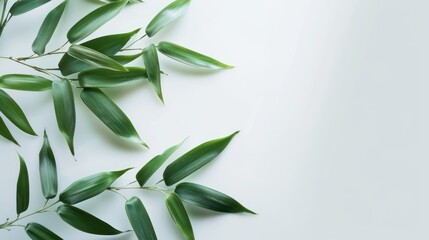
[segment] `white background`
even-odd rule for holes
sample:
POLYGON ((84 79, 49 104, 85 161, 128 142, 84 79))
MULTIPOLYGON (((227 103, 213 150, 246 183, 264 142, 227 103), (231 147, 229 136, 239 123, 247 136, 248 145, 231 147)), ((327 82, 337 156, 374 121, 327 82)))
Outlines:
MULTIPOLYGON (((168 40, 210 55, 237 67, 232 70, 214 73, 193 69, 162 57, 162 69, 169 74, 162 79, 166 105, 162 105, 148 84, 107 92, 129 116, 143 138, 151 147, 150 151, 121 141, 87 110, 76 93, 77 106, 76 161, 70 155, 66 145, 56 126, 50 92, 36 93, 9 92, 19 102, 40 136, 46 126, 57 160, 61 190, 77 179, 97 172, 121 169, 132 166, 139 168, 154 155, 190 136, 175 158, 203 141, 224 136, 238 130, 243 130, 217 160, 189 179, 228 193, 259 215, 225 215, 189 208, 197 239, 287 239, 306 240, 379 239, 429 239, 428 151, 422 148, 428 143, 428 98, 422 94, 428 90, 429 17, 427 1, 381 0, 274 0, 268 1, 222 0, 210 1, 194 0, 186 15, 172 26, 143 44, 168 40)), ((30 210, 38 209, 43 204, 38 175, 38 154, 42 138, 25 135, 8 124, 23 147, 19 148, 1 139, 1 205, 0 218, 15 217, 15 187, 18 170, 17 150, 24 156, 28 164, 32 188, 30 210)), ((23 56, 31 54, 31 44, 46 13, 60 2, 53 1, 39 9, 11 20, 0 40, 0 56, 23 56)), ((90 37, 133 30, 146 24, 168 1, 147 0, 144 4, 133 5, 90 37)), ((123 230, 130 229, 123 208, 123 199, 110 192, 78 205, 123 230)), ((128 191, 123 194, 140 196, 148 209, 160 239, 182 239, 165 209, 163 196, 157 193, 128 191)), ((96 1, 71 1, 54 39, 47 48, 53 49, 65 42, 65 35, 70 26, 97 6, 96 1)), ((46 213, 42 218, 34 217, 30 221, 39 221, 67 239, 104 239, 76 231, 62 222, 54 213, 46 213)), ((28 69, 2 59, 0 66, 1 73, 33 73, 28 69)), ((0 239, 27 239, 24 230, 0 231, 0 239)), ((58 58, 33 62, 48 67, 54 67, 58 58)), ((133 179, 136 169, 115 184, 125 184, 133 179)), ((135 239, 131 233, 105 239, 135 239)))

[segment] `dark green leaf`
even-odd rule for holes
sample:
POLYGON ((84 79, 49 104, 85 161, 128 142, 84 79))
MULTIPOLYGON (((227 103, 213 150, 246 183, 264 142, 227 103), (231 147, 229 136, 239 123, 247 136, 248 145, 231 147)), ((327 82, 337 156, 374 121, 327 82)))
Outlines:
POLYGON ((29 237, 33 240, 62 240, 62 238, 57 235, 47 228, 37 223, 31 222, 30 224, 29 222, 25 228, 25 230, 29 237))
POLYGON ((127 69, 119 63, 107 56, 101 53, 89 48, 79 45, 71 45, 67 53, 71 56, 94 66, 102 67, 108 69, 120 71, 127 71, 127 69))
POLYGON ((164 101, 161 86, 161 73, 160 68, 156 46, 152 44, 143 50, 143 57, 144 63, 146 67, 147 73, 149 80, 152 84, 158 96, 161 100, 163 103, 164 101))
POLYGON ((27 12, 32 10, 50 1, 51 0, 22 0, 20 1, 16 1, 12 6, 9 11, 13 17, 27 12))
POLYGON ((167 42, 161 42, 158 46, 158 50, 165 55, 173 59, 186 64, 193 66, 204 68, 217 70, 222 69, 229 69, 233 68, 233 67, 220 62, 217 60, 189 49, 183 47, 173 43, 167 42))
POLYGON ((27 210, 29 205, 29 179, 27 167, 23 158, 19 155, 20 165, 20 169, 18 177, 17 185, 16 200, 16 210, 18 215, 27 210))
POLYGON ((110 56, 111 58, 121 64, 125 64, 129 63, 133 61, 142 55, 142 53, 136 53, 138 54, 128 55, 120 55, 110 56))
POLYGON ((169 165, 168 165, 163 174, 166 185, 170 186, 174 184, 188 176, 202 167, 217 157, 227 146, 235 135, 238 134, 238 131, 226 137, 209 141, 202 144, 189 151, 169 165))
POLYGON ((139 240, 157 240, 156 234, 149 216, 143 204, 140 199, 136 197, 133 197, 127 201, 125 205, 125 209, 129 220, 136 235, 139 240))
POLYGON ((121 72, 105 69, 94 69, 88 70, 81 72, 78 76, 80 86, 87 88, 104 88, 117 87, 135 84, 141 82, 145 81, 147 78, 147 74, 144 68, 133 67, 129 67, 127 72, 121 72))
POLYGON ((122 231, 117 230, 107 223, 96 217, 80 209, 73 206, 67 205, 62 205, 57 208, 56 212, 62 219, 64 221, 73 227, 81 231, 92 234, 103 235, 116 235, 122 233, 122 231))
POLYGON ((19 144, 15 139, 7 127, 5 123, 1 117, 0 118, 0 135, 19 146, 19 144))
POLYGON ((42 190, 43 194, 46 199, 50 199, 55 197, 57 193, 58 189, 57 170, 56 165, 56 161, 52 150, 49 141, 48 137, 45 130, 44 135, 44 142, 39 154, 39 170, 41 182, 42 190))
POLYGON ((238 202, 229 196, 210 188, 200 185, 192 183, 181 183, 176 186, 175 192, 180 196, 180 198, 184 201, 191 204, 204 208, 219 212, 236 213, 245 212, 255 214, 254 212, 248 209, 243 206, 238 202))
POLYGON ((122 110, 109 98, 100 90, 95 88, 87 88, 82 91, 81 96, 82 100, 95 115, 109 128, 117 135, 122 138, 128 141, 136 143, 141 144, 146 147, 148 147, 141 139, 131 122, 122 110))
POLYGON ((61 81, 55 81, 52 86, 53 99, 55 110, 58 127, 67 141, 70 151, 74 156, 74 135, 76 122, 76 118, 74 98, 73 92, 70 84, 66 79, 61 81))
POLYGON ((7 93, 0 89, 0 112, 1 112, 16 126, 23 131, 31 135, 37 136, 37 135, 32 128, 25 115, 21 108, 19 106, 7 93))
POLYGON ((187 9, 190 3, 190 0, 176 0, 170 4, 158 13, 151 21, 148 25, 145 31, 149 37, 151 37, 168 25, 170 24, 183 15, 187 9))
POLYGON ((81 179, 73 183, 66 189, 60 194, 59 199, 61 202, 72 205, 83 201, 96 196, 103 192, 110 187, 110 185, 131 168, 119 171, 105 172, 98 173, 81 179))
POLYGON ((91 34, 110 20, 120 13, 120 12, 124 7, 128 1, 126 0, 107 4, 98 8, 90 13, 80 20, 71 28, 67 34, 67 38, 71 43, 75 43, 85 38, 91 34))
POLYGON ((45 50, 46 46, 52 37, 62 16, 64 11, 67 4, 67 0, 65 0, 65 1, 52 10, 46 17, 41 26, 37 36, 32 45, 32 49, 35 54, 41 55, 45 53, 45 50))
POLYGON ((191 223, 185 208, 180 198, 174 193, 170 193, 167 198, 166 201, 166 205, 171 216, 175 223, 178 228, 186 238, 186 239, 190 240, 194 240, 195 239, 191 223))
POLYGON ((46 90, 51 89, 52 81, 42 77, 33 75, 19 74, 7 74, 9 75, 4 75, 0 77, 0 87, 5 88, 24 91, 42 91, 46 90))

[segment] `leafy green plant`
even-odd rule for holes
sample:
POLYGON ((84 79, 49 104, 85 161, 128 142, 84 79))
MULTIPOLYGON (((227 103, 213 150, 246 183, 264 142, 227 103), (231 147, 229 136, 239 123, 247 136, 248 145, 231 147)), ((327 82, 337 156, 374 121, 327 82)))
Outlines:
MULTIPOLYGON (((51 91, 58 128, 67 143, 71 154, 75 155, 74 136, 76 125, 76 116, 74 91, 80 91, 80 98, 96 117, 116 135, 126 141, 148 147, 124 112, 100 88, 118 88, 148 81, 161 101, 164 102, 161 84, 163 73, 160 66, 159 53, 181 63, 208 70, 222 70, 233 68, 215 59, 174 43, 164 41, 144 47, 134 46, 146 37, 152 37, 183 15, 190 4, 190 0, 175 0, 158 13, 149 23, 142 34, 142 29, 136 29, 129 32, 109 35, 82 42, 94 32, 116 16, 129 4, 142 1, 136 0, 105 0, 103 5, 88 14, 71 27, 67 34, 68 42, 50 52, 46 50, 67 7, 68 0, 64 0, 47 14, 31 47, 34 54, 23 57, 0 56, 0 58, 31 68, 42 75, 10 74, 0 76, 0 88, 27 91, 51 91), (56 55, 61 55, 57 68, 44 68, 31 64, 31 60, 56 55), (142 57, 143 66, 130 66, 131 62, 142 57)), ((229 196, 210 188, 195 183, 181 182, 187 177, 215 159, 228 145, 238 132, 225 137, 206 142, 192 149, 168 165, 163 172, 163 179, 154 185, 146 185, 150 179, 182 145, 181 143, 171 147, 149 161, 137 171, 134 181, 125 186, 114 186, 116 180, 128 174, 132 168, 115 171, 97 173, 78 180, 58 194, 58 182, 57 163, 45 130, 43 137, 44 141, 39 154, 39 172, 43 195, 47 204, 38 210, 24 215, 28 208, 30 200, 30 191, 29 174, 24 159, 19 155, 20 169, 18 176, 16 196, 16 207, 17 217, 0 225, 0 229, 9 229, 15 227, 23 227, 31 239, 63 239, 48 228, 32 221, 23 226, 22 221, 33 215, 41 214, 56 207, 56 213, 66 223, 83 232, 100 235, 114 235, 132 232, 140 239, 157 239, 155 230, 142 200, 137 196, 128 197, 121 192, 132 189, 160 192, 166 196, 165 204, 175 224, 186 239, 195 239, 190 219, 186 210, 188 204, 219 212, 236 213, 254 213, 229 196), (119 230, 88 212, 73 205, 88 200, 107 191, 115 192, 125 200, 124 208, 132 230, 119 230)), ((0 89, 0 112, 14 125, 26 134, 37 135, 21 108, 8 93, 0 89)), ((9 21, 46 3, 51 0, 18 0, 11 4, 6 0, 0 0, 3 6, 0 18, 0 37, 9 21)), ((0 115, 0 135, 14 144, 18 144, 0 115)))

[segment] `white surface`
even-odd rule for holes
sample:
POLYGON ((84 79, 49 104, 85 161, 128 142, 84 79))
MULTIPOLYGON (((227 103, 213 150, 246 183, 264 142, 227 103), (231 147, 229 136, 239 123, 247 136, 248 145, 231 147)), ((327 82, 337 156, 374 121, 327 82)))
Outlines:
MULTIPOLYGON (((340 0, 262 1, 226 0, 208 1, 194 0, 187 14, 173 26, 164 31, 151 41, 169 40, 211 55, 237 67, 230 71, 207 74, 162 58, 163 69, 170 74, 163 81, 166 106, 162 106, 148 85, 108 93, 131 118, 142 136, 151 146, 151 151, 124 143, 111 134, 77 99, 78 116, 76 138, 76 161, 69 155, 65 142, 56 128, 50 93, 21 93, 9 91, 22 106, 39 134, 46 126, 58 161, 61 190, 76 179, 96 172, 142 166, 149 158, 186 137, 192 136, 176 156, 203 141, 226 135, 237 129, 242 130, 224 154, 212 164, 190 179, 230 194, 260 215, 225 215, 191 210, 196 239, 294 239, 298 240, 387 239, 429 239, 428 174, 428 152, 422 148, 428 144, 428 98, 423 95, 428 89, 428 1, 378 0, 340 0)), ((1 55, 29 55, 31 43, 44 16, 58 1, 54 1, 34 12, 14 19, 6 29, 0 45, 1 55)), ((0 173, 2 182, 0 218, 15 217, 15 184, 18 168, 15 146, 1 139, 2 167, 0 173)), ((169 1, 148 1, 144 4, 130 6, 115 20, 96 32, 94 36, 127 31, 146 25, 151 17, 169 1)), ((96 199, 80 205, 120 229, 129 229, 123 207, 123 199, 107 192, 96 199)), ((43 204, 37 172, 37 156, 42 140, 21 133, 12 127, 13 132, 24 147, 17 150, 27 159, 32 185, 30 210, 36 209, 43 204)), ((147 206, 160 239, 182 239, 165 210, 163 196, 152 193, 138 193, 147 206)), ((65 34, 71 25, 97 5, 89 1, 71 1, 66 17, 49 48, 52 49, 65 41, 65 34)), ((54 213, 48 213, 42 219, 34 218, 54 230, 66 239, 104 239, 76 231, 59 221, 54 213)), ((2 59, 0 73, 32 72, 2 59)), ((0 232, 0 239, 25 239, 25 233, 20 229, 0 232)), ((132 233, 106 239, 134 239, 132 233)), ((132 179, 134 172, 118 183, 125 183, 132 179)), ((41 64, 51 67, 56 61, 52 60, 41 64)))

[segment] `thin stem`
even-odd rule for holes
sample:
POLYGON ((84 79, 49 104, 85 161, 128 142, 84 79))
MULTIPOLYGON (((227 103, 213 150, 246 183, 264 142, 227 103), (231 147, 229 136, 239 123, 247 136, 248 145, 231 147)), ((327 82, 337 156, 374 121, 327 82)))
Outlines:
POLYGON ((12 57, 8 57, 0 56, 0 58, 5 59, 7 59, 15 62, 33 69, 37 71, 53 77, 56 77, 60 79, 64 79, 64 78, 56 74, 49 72, 49 70, 44 68, 42 68, 32 65, 25 63, 24 60, 17 59, 12 57))
POLYGON ((120 196, 127 201, 128 199, 123 195, 119 192, 115 190, 111 189, 108 190, 120 196))

